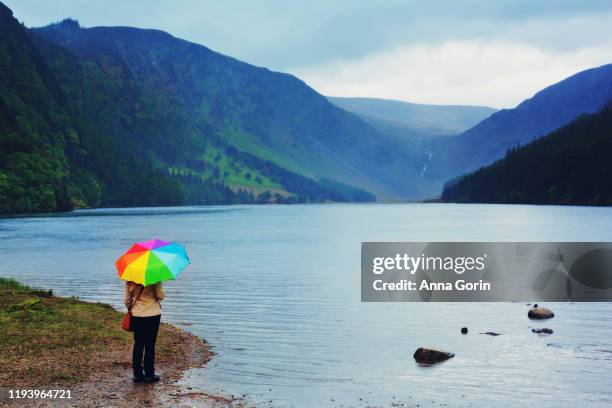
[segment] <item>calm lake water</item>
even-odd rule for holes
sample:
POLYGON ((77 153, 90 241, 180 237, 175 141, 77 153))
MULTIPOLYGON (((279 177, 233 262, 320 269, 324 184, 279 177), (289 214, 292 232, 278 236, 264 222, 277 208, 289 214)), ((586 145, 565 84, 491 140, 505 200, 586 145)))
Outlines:
POLYGON ((524 303, 467 304, 401 303, 360 303, 360 241, 612 241, 612 208, 424 204, 378 205, 247 206, 85 210, 59 216, 0 219, 0 275, 11 276, 34 286, 54 289, 55 293, 122 306, 122 284, 117 278, 113 263, 131 243, 156 237, 184 243, 193 262, 177 281, 168 283, 163 318, 209 340, 217 354, 207 367, 190 371, 184 382, 209 390, 246 397, 249 402, 262 406, 390 406, 394 404, 429 406, 584 406, 603 407, 612 405, 612 304, 550 304, 557 317, 543 324, 555 330, 552 336, 533 335, 529 328, 543 326, 526 319, 527 307, 524 303), (457 353, 455 358, 432 368, 419 367, 411 356, 420 345, 429 345, 457 353), (488 330, 503 333, 494 337, 477 334, 488 330), (458 332, 463 325, 471 329, 466 337, 458 332))

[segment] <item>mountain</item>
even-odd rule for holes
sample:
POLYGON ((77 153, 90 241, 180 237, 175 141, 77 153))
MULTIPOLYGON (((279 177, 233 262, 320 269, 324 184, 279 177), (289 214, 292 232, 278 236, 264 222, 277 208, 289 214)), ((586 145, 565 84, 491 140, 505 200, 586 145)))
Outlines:
POLYGON ((71 19, 31 30, 18 23, 8 8, 1 4, 0 15, 0 213, 56 211, 79 207, 199 204, 329 202, 333 201, 394 201, 417 200, 437 195, 445 181, 501 157, 506 149, 550 131, 585 112, 594 112, 610 95, 609 66, 581 73, 541 92, 513 110, 496 112, 460 135, 440 137, 439 132, 463 129, 478 119, 474 115, 489 115, 488 107, 429 107, 392 101, 327 99, 294 76, 250 65, 161 31, 123 27, 83 27, 71 19))
MULTIPOLYGON (((373 193, 380 199, 404 199, 417 198, 428 192, 428 185, 419 176, 423 159, 420 152, 413 158, 413 153, 397 139, 378 130, 355 115, 337 107, 296 77, 253 66, 215 52, 203 46, 182 40, 160 31, 120 27, 82 28, 75 21, 67 20, 61 23, 33 30, 41 45, 47 42, 71 51, 88 70, 95 66, 96 74, 104 77, 113 84, 113 89, 106 88, 108 99, 124 105, 122 109, 115 109, 115 120, 122 118, 121 125, 135 126, 121 142, 130 145, 157 165, 181 174, 192 173, 224 184, 233 189, 241 188, 261 191, 267 189, 286 190, 286 185, 259 170, 269 164, 250 168, 244 163, 259 160, 315 182, 318 187, 338 192, 353 191, 352 196, 373 198, 366 191, 373 193), (229 156, 228 151, 250 157, 244 160, 229 156)), ((63 76, 65 70, 60 65, 56 75, 63 76)), ((46 52, 48 60, 58 60, 50 53, 46 52)))
MULTIPOLYGON (((185 203, 185 191, 183 183, 162 169, 139 157, 127 156, 122 146, 105 133, 108 127, 106 122, 91 122, 84 127, 94 108, 105 114, 115 106, 111 103, 96 107, 83 102, 95 99, 99 95, 86 87, 101 84, 105 79, 98 76, 99 82, 88 82, 90 75, 96 76, 95 68, 83 67, 68 53, 57 50, 56 56, 63 61, 64 76, 70 76, 70 81, 65 83, 58 78, 56 71, 40 50, 30 31, 17 22, 10 9, 0 3, 0 213, 22 213, 64 211, 80 205, 172 205, 185 203), (85 95, 80 99, 73 98, 79 92, 85 95), (73 94, 65 92, 68 87, 73 94)), ((227 196, 234 195, 231 191, 213 183, 193 182, 201 190, 227 196)))
POLYGON ((433 191, 420 175, 424 158, 390 135, 385 134, 355 115, 339 108, 295 77, 246 64, 196 44, 181 40, 161 31, 119 27, 83 28, 73 19, 30 30, 17 22, 9 9, 0 3, 0 213, 56 211, 85 206, 118 206, 269 202, 356 201, 418 198, 433 191))
POLYGON ((435 141, 432 147, 433 157, 430 168, 441 178, 451 178, 471 171, 488 164, 502 157, 508 149, 527 143, 564 125, 581 115, 600 111, 612 98, 612 64, 580 72, 542 90, 513 109, 506 109, 495 113, 472 128, 454 137, 435 141))
POLYGON ((455 135, 467 130, 497 111, 493 108, 480 106, 444 105, 432 105, 411 103, 395 100, 371 98, 347 97, 327 97, 332 103, 345 110, 356 114, 373 126, 384 132, 393 132, 409 137, 431 138, 436 136, 455 135))
MULTIPOLYGON (((90 49, 79 49, 80 54, 50 40, 51 34, 80 37, 83 30, 72 19, 40 30, 29 30, 15 20, 10 9, 0 4, 0 186, 0 213, 42 212, 68 210, 75 206, 118 206, 330 201, 371 201, 376 198, 370 193, 332 178, 312 179, 239 149, 223 137, 216 123, 232 124, 224 110, 235 112, 239 110, 223 103, 214 103, 208 114, 219 120, 208 120, 190 110, 184 99, 192 89, 178 89, 176 78, 167 78, 165 83, 153 71, 156 65, 155 49, 149 47, 148 61, 126 63, 116 49, 103 38, 90 49)), ((118 28, 146 41, 160 37, 171 38, 169 34, 118 28)), ((184 60, 183 66, 192 69, 184 60)), ((357 127, 363 122, 355 120, 357 127)))
POLYGON ((598 113, 581 116, 562 128, 519 148, 512 148, 502 160, 448 184, 442 194, 442 200, 450 202, 545 204, 596 205, 612 205, 612 180, 609 176, 612 172, 612 103, 598 113))

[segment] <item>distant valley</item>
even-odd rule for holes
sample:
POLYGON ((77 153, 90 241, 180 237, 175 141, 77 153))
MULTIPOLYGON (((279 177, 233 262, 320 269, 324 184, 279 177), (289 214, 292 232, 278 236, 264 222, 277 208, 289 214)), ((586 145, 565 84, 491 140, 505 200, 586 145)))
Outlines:
POLYGON ((373 98, 327 97, 330 101, 341 108, 358 115, 373 126, 384 132, 390 132, 408 138, 430 139, 441 136, 456 135, 474 126, 498 110, 489 107, 475 106, 449 105, 432 105, 411 103, 403 101, 373 98))

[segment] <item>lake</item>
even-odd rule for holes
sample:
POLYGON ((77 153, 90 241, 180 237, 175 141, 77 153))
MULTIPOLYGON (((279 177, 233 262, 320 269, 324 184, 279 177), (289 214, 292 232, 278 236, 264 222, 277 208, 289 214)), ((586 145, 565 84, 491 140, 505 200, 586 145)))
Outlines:
POLYGON ((190 370, 182 382, 211 391, 242 396, 255 405, 280 407, 421 405, 426 406, 580 406, 604 407, 612 405, 612 303, 548 303, 557 316, 543 324, 528 321, 525 303, 360 303, 360 241, 612 241, 612 208, 533 206, 426 204, 333 204, 327 205, 259 206, 225 206, 83 210, 61 215, 0 219, 0 273, 36 287, 51 288, 58 294, 111 303, 121 309, 123 284, 117 277, 113 262, 134 242, 156 237, 184 243, 193 262, 177 281, 166 283, 167 299, 163 303, 163 318, 207 339, 217 354, 205 368, 190 370), (433 367, 421 367, 411 358, 416 348, 426 344, 456 353, 455 358, 433 367), (529 328, 546 326, 555 330, 552 336, 533 335, 529 328), (501 332, 497 337, 477 334, 488 331, 501 332), (470 328, 469 335, 460 335, 462 325, 470 328))

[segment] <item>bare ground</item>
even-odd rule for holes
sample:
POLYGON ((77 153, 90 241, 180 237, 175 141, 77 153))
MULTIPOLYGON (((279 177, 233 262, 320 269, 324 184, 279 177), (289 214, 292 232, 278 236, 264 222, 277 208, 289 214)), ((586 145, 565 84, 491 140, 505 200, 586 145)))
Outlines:
POLYGON ((162 324, 166 337, 172 339, 164 345, 171 348, 166 351, 166 355, 157 362, 156 369, 161 378, 160 382, 156 384, 132 383, 131 352, 128 346, 94 357, 99 365, 99 369, 90 373, 85 380, 73 385, 65 386, 41 387, 30 385, 20 388, 32 388, 45 389, 54 388, 71 390, 72 399, 40 399, 8 400, 6 387, 3 393, 4 399, 0 400, 0 405, 4 403, 8 406, 47 407, 216 407, 245 407, 246 403, 242 400, 212 394, 176 384, 186 370, 204 366, 213 356, 207 343, 201 339, 171 325, 162 324))

